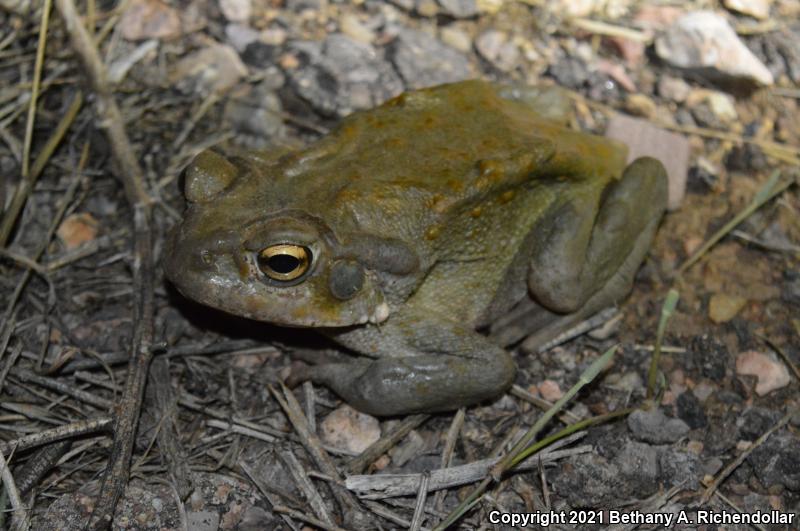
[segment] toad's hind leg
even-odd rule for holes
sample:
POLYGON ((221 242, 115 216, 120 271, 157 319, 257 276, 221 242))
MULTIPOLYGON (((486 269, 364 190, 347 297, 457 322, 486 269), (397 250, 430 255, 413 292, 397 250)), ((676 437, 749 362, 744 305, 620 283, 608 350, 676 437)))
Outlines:
POLYGON ((536 348, 605 307, 616 303, 630 292, 634 277, 651 244, 659 222, 666 207, 667 183, 665 170, 659 161, 645 157, 636 160, 626 168, 621 179, 610 186, 594 219, 575 210, 588 207, 577 202, 553 223, 551 230, 534 249, 528 277, 528 285, 533 298, 546 309, 554 312, 553 318, 525 342, 527 347, 536 348))

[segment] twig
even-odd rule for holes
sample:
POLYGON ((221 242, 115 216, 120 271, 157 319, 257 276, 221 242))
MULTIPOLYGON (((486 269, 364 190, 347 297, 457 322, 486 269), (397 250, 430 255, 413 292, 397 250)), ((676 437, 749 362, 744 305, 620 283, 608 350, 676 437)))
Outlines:
POLYGON ((372 444, 357 457, 350 461, 347 465, 348 472, 352 474, 357 474, 362 472, 369 464, 373 462, 391 448, 395 446, 403 437, 426 421, 431 416, 426 414, 418 414, 407 417, 399 423, 388 433, 383 435, 379 440, 372 444))
POLYGON ((17 475, 17 484, 19 491, 22 495, 26 495, 52 468, 64 455, 71 447, 73 441, 67 440, 61 440, 50 444, 38 450, 27 462, 25 466, 17 475))
POLYGON ((20 531, 28 529, 29 525, 29 517, 27 508, 21 500, 13 477, 2 451, 0 453, 0 475, 11 505, 12 511, 12 522, 11 531, 20 531))
POLYGON ((164 461, 174 482, 176 491, 180 500, 186 499, 194 489, 186 453, 178 435, 177 400, 170 380, 169 361, 167 357, 159 357, 153 363, 150 370, 150 381, 157 417, 163 419, 163 423, 158 431, 157 440, 160 451, 164 457, 164 461))
POLYGON ((340 506, 344 515, 344 520, 355 525, 355 527, 363 528, 372 524, 371 519, 358 505, 357 499, 345 488, 338 483, 342 479, 337 469, 323 448, 321 442, 316 434, 309 431, 307 421, 298 402, 290 390, 281 384, 282 394, 273 387, 269 386, 270 391, 277 400, 299 437, 302 444, 320 471, 337 481, 330 485, 333 494, 340 506))
POLYGON ((408 528, 412 523, 407 519, 377 502, 369 500, 365 500, 364 505, 369 508, 372 513, 403 528, 408 528))
MULTIPOLYGON (((552 403, 544 399, 537 397, 523 388, 516 384, 514 384, 508 393, 535 406, 544 411, 545 411, 552 407, 552 403)), ((579 421, 580 419, 574 414, 566 410, 565 412, 561 413, 558 418, 565 424, 571 424, 579 421)))
POLYGON ((290 448, 280 452, 279 456, 289 471, 296 485, 300 488, 309 504, 316 515, 320 520, 329 525, 334 525, 333 520, 319 492, 309 478, 306 472, 290 448))
POLYGON ((131 360, 126 378, 126 385, 119 406, 110 461, 106 469, 95 509, 87 525, 88 529, 105 529, 110 525, 116 505, 127 483, 130 470, 130 464, 144 387, 152 354, 154 318, 153 268, 150 199, 144 187, 143 173, 125 131, 124 120, 107 81, 107 74, 95 44, 83 25, 72 0, 56 0, 57 7, 63 18, 73 48, 81 60, 90 84, 97 97, 95 109, 101 126, 105 131, 124 186, 126 196, 134 215, 134 259, 132 263, 134 291, 133 337, 131 347, 131 360))
MULTIPOLYGON (((442 452, 441 463, 441 469, 449 468, 451 465, 456 443, 464 423, 465 419, 465 408, 461 407, 456 413, 453 418, 447 434, 442 452)), ((446 496, 446 491, 438 491, 434 498, 433 507, 437 510, 441 510, 446 496)))
POLYGON ((55 379, 40 376, 27 369, 14 368, 10 373, 22 381, 32 383, 58 392, 99 408, 105 411, 109 410, 113 405, 111 401, 97 396, 91 393, 75 388, 55 379))
MULTIPOLYGON (((238 464, 245 474, 256 486, 273 508, 280 505, 276 497, 288 498, 298 506, 302 506, 299 500, 293 500, 284 493, 278 491, 267 484, 259 477, 255 473, 244 461, 240 459, 238 464)), ((291 530, 298 531, 298 527, 288 514, 283 514, 279 513, 291 530)))
POLYGON ((426 472, 421 475, 417 492, 415 507, 411 523, 409 527, 409 531, 418 531, 421 529, 423 520, 425 516, 424 512, 425 502, 427 497, 428 487, 430 480, 430 472, 426 472))
POLYGON ((280 514, 286 514, 296 519, 310 524, 321 529, 328 531, 347 531, 344 529, 334 525, 330 525, 315 518, 306 515, 300 512, 285 506, 279 505, 273 505, 273 511, 280 514))
MULTIPOLYGON (((364 499, 380 499, 392 497, 412 495, 416 493, 420 482, 420 474, 378 474, 376 475, 356 475, 348 476, 345 482, 346 487, 357 492, 364 499)), ((496 457, 472 462, 464 465, 455 466, 431 471, 428 491, 436 491, 472 483, 486 476, 489 471, 500 461, 501 457, 496 457)), ((584 445, 573 448, 551 451, 544 450, 539 454, 530 457, 517 465, 516 470, 527 470, 537 468, 540 460, 544 464, 550 463, 568 456, 589 452, 593 448, 589 445, 584 445)))
POLYGON ((797 412, 793 409, 783 416, 777 423, 758 438, 748 449, 744 451, 733 461, 720 472, 710 485, 708 485, 700 501, 700 505, 706 504, 718 487, 751 453, 768 439, 770 435, 785 425, 797 412))
POLYGON ((110 417, 98 417, 60 426, 50 429, 27 435, 18 439, 6 442, 0 442, 0 452, 5 453, 12 451, 20 451, 50 443, 55 441, 77 436, 104 431, 112 426, 114 419, 110 417))

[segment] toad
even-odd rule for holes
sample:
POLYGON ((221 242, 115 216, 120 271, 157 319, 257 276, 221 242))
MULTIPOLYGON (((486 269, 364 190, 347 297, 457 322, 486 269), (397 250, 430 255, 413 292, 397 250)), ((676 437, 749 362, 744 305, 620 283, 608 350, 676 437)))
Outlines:
POLYGON ((371 110, 351 114, 332 132, 303 149, 225 155, 210 149, 199 154, 186 170, 184 191, 189 206, 167 249, 166 275, 183 294, 202 303, 247 318, 286 326, 316 329, 355 354, 344 361, 307 366, 299 376, 326 385, 356 408, 378 416, 449 410, 498 396, 512 385, 517 370, 511 354, 482 332, 498 318, 521 304, 536 315, 538 341, 544 342, 601 309, 621 300, 629 291, 666 207, 667 188, 664 166, 653 158, 640 158, 626 166, 626 147, 612 140, 572 130, 564 124, 566 102, 558 88, 515 87, 474 80, 407 92, 371 110))

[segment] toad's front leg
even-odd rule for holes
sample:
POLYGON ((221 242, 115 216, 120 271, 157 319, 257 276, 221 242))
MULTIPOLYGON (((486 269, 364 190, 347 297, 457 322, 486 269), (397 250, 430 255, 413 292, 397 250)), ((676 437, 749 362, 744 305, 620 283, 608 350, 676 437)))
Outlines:
POLYGON ((398 415, 419 412, 431 412, 451 410, 497 396, 510 387, 516 372, 516 367, 509 353, 472 329, 430 312, 416 312, 405 310, 393 316, 379 327, 370 326, 344 330, 329 330, 329 334, 333 339, 347 347, 372 358, 357 359, 350 363, 325 364, 307 368, 304 375, 312 381, 326 385, 357 409, 373 415, 398 415))

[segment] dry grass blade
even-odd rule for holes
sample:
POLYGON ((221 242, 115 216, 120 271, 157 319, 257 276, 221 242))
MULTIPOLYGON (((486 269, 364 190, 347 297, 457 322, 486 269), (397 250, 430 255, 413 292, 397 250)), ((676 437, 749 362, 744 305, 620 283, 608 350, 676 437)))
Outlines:
POLYGON ((37 157, 30 171, 22 180, 18 186, 11 201, 0 223, 0 247, 5 246, 10 236, 15 223, 37 179, 41 173, 50 157, 58 146, 77 115, 83 103, 83 97, 81 92, 76 92, 67 110, 58 123, 56 128, 37 157))
POLYGON ((561 437, 576 430, 579 423, 571 425, 552 437, 546 439, 535 445, 528 447, 541 430, 585 385, 589 383, 608 365, 617 349, 616 345, 609 349, 589 366, 581 375, 578 382, 569 389, 548 411, 544 413, 506 455, 497 464, 493 466, 489 476, 484 479, 475 490, 452 511, 446 520, 438 525, 435 529, 442 531, 454 523, 478 502, 483 493, 493 481, 498 481, 505 472, 557 437, 561 437))
POLYGON ((0 476, 11 505, 12 513, 12 524, 10 528, 13 531, 22 531, 28 529, 30 522, 27 508, 21 499, 13 477, 4 456, 0 451, 0 476))
POLYGON ((679 268, 678 273, 682 274, 693 265, 720 240, 754 212, 766 203, 783 192, 790 186, 795 183, 795 179, 789 179, 778 185, 781 173, 777 169, 769 178, 767 182, 759 191, 748 206, 716 232, 679 268))
POLYGON ((667 324, 675 309, 679 298, 679 293, 674 289, 670 289, 662 307, 660 319, 658 325, 655 346, 648 373, 647 399, 652 399, 655 395, 657 381, 658 369, 660 358, 663 339, 667 324))
POLYGON ((30 148, 32 143, 37 104, 45 53, 51 6, 51 0, 45 0, 41 12, 41 20, 39 30, 39 37, 33 75, 33 78, 24 141, 22 160, 22 174, 23 180, 27 178, 29 171, 30 148))
POLYGON ((570 24, 586 31, 599 35, 623 38, 629 40, 648 44, 653 40, 653 36, 642 31, 636 30, 622 26, 610 24, 605 22, 583 18, 575 18, 568 20, 570 24))

